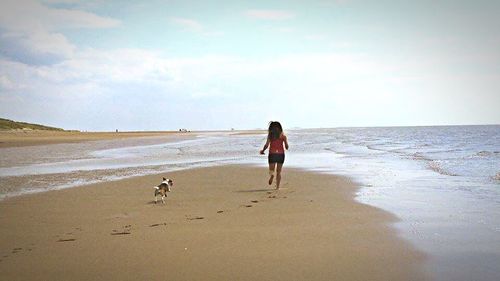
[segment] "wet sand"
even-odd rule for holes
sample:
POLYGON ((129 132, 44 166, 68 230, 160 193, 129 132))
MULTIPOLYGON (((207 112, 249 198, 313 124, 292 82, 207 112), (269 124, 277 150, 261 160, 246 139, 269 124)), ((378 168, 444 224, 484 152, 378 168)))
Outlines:
POLYGON ((266 134, 266 130, 244 130, 222 131, 196 131, 192 132, 164 131, 143 131, 121 132, 90 132, 68 131, 31 130, 14 130, 4 131, 0 130, 0 148, 30 146, 51 144, 66 143, 73 143, 98 140, 120 139, 127 138, 148 137, 169 136, 195 136, 200 133, 215 133, 213 132, 230 133, 236 135, 245 135, 266 134))
POLYGON ((148 137, 172 135, 180 135, 184 136, 195 133, 187 133, 172 131, 148 131, 126 132, 86 132, 64 131, 25 130, 27 131, 19 130, 12 130, 10 131, 0 131, 0 148, 11 147, 19 147, 50 144, 65 143, 72 143, 88 141, 114 139, 141 137, 148 137))
POLYGON ((353 198, 356 187, 346 179, 336 176, 286 169, 281 188, 278 192, 267 186, 267 169, 237 165, 179 171, 165 175, 174 180, 174 187, 165 204, 153 204, 153 185, 160 183, 162 175, 154 175, 11 198, 0 202, 0 274, 4 280, 426 280, 422 267, 425 257, 400 238, 389 225, 396 218, 382 210, 355 202, 353 198))

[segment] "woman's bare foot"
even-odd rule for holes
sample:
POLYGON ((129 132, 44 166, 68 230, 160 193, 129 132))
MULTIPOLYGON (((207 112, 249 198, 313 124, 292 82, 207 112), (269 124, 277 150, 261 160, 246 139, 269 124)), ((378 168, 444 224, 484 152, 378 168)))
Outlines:
POLYGON ((268 184, 271 185, 273 183, 274 175, 271 175, 269 179, 268 184))

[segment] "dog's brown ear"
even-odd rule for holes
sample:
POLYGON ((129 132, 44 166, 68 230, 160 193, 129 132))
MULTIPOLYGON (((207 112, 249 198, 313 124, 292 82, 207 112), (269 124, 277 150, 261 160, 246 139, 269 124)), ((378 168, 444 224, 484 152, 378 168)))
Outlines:
POLYGON ((163 177, 164 182, 165 180, 167 179, 163 177))

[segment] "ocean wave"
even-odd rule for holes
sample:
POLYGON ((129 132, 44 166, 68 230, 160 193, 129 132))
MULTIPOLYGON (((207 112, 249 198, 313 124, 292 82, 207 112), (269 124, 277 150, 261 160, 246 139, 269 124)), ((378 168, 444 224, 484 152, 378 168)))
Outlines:
POLYGON ((427 157, 421 152, 416 152, 412 154, 411 155, 410 159, 417 160, 433 161, 433 160, 427 157))
POLYGON ((388 151, 383 149, 373 146, 375 145, 365 145, 368 149, 372 150, 381 151, 388 151))
POLYGON ((494 152, 486 151, 479 151, 481 152, 477 152, 477 153, 473 155, 476 156, 481 157, 485 157, 490 156, 494 154, 494 152))
POLYGON ((451 176, 458 176, 458 175, 451 172, 447 171, 443 168, 441 166, 438 162, 434 161, 430 161, 429 164, 429 168, 434 171, 442 175, 451 176))

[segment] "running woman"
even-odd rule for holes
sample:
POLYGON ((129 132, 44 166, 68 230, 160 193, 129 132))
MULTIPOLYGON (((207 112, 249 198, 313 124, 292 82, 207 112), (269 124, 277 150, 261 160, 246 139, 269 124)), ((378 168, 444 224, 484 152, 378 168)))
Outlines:
POLYGON ((263 148, 260 152, 260 154, 265 154, 265 150, 269 147, 268 163, 269 163, 269 175, 270 177, 268 182, 270 186, 274 179, 274 172, 276 169, 276 189, 279 189, 280 185, 281 177, 281 172, 282 168, 285 158, 285 154, 284 147, 287 151, 289 147, 287 140, 280 123, 276 121, 271 121, 269 125, 268 131, 268 135, 266 143, 263 148))

